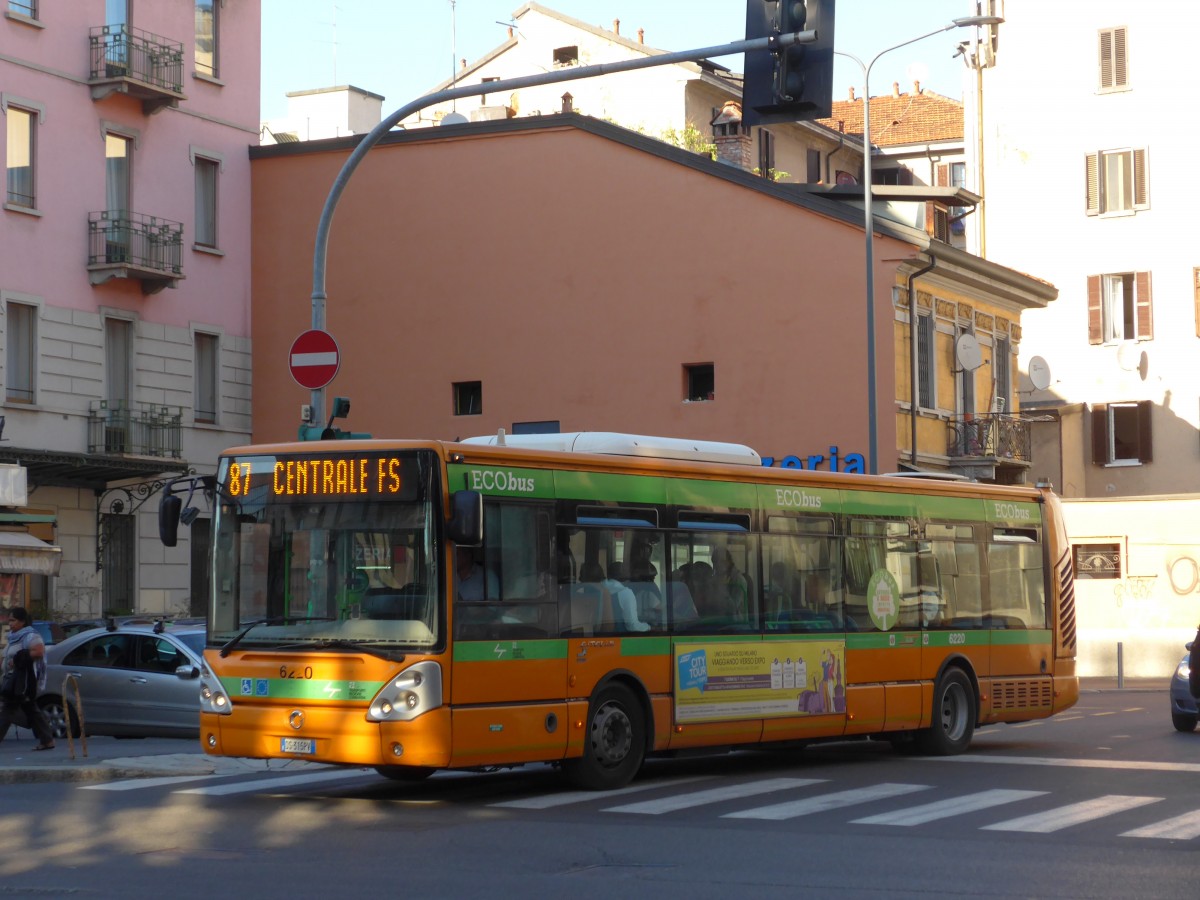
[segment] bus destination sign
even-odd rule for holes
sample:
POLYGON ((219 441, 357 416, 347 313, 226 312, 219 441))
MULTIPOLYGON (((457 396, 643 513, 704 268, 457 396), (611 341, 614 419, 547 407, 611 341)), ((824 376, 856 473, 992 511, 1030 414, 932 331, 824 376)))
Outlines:
POLYGON ((412 499, 418 494, 418 466, 416 458, 383 453, 324 455, 287 457, 265 456, 229 458, 224 482, 231 497, 263 499, 264 495, 277 500, 333 500, 412 499))

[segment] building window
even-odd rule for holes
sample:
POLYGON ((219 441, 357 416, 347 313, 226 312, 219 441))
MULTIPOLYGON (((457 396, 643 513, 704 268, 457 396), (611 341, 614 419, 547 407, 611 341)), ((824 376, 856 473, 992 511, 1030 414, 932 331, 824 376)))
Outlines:
MULTIPOLYGON (((975 414, 976 398, 975 370, 964 367, 959 370, 959 404, 960 412, 964 414, 975 414)), ((972 334, 970 327, 959 328, 959 334, 972 334)))
POLYGON ((517 422, 512 423, 511 434, 516 435, 541 434, 556 434, 561 433, 561 425, 559 420, 545 420, 541 421, 517 422))
POLYGON ((10 106, 6 110, 7 128, 6 151, 7 155, 6 202, 11 205, 31 209, 36 208, 35 182, 36 139, 35 114, 28 110, 10 106))
POLYGON ((15 15, 25 17, 29 19, 37 20, 38 16, 38 5, 37 0, 9 0, 8 5, 8 11, 15 15))
POLYGON ((196 0, 195 7, 195 71, 199 74, 214 78, 218 77, 218 4, 213 0, 196 0))
POLYGON ((130 179, 132 140, 128 137, 106 131, 105 138, 106 174, 106 209, 111 213, 126 213, 130 207, 130 179))
POLYGON ((572 45, 558 48, 553 51, 553 62, 555 67, 561 67, 578 65, 579 61, 578 46, 572 45))
POLYGON ((1121 579, 1121 562, 1120 545, 1115 543, 1074 544, 1074 573, 1076 578, 1089 579, 1121 579))
POLYGON ((764 129, 759 129, 758 158, 757 175, 774 181, 775 163, 775 138, 772 133, 764 129))
POLYGON ((918 314, 917 319, 918 406, 925 409, 935 409, 935 388, 936 370, 934 350, 936 329, 932 314, 918 314))
POLYGON ((1090 152, 1086 157, 1086 177, 1087 183, 1086 214, 1093 215, 1133 212, 1149 208, 1147 178, 1147 152, 1145 148, 1090 152))
POLYGON ((36 387, 36 338, 37 308, 32 305, 10 301, 6 305, 6 356, 3 369, 6 383, 6 401, 14 403, 34 404, 36 387))
POLYGON ((104 319, 105 338, 106 396, 110 409, 129 409, 131 400, 132 322, 123 319, 108 318, 104 319))
POLYGON ((1127 69, 1127 44, 1126 39, 1127 29, 1123 27, 1099 30, 1099 90, 1103 92, 1126 89, 1128 84, 1127 69))
POLYGON ((207 423, 215 423, 217 418, 218 379, 219 367, 219 343, 216 335, 197 332, 194 336, 195 383, 194 418, 196 422, 207 423))
POLYGON ((806 153, 807 162, 806 165, 806 182, 814 184, 821 183, 823 179, 822 177, 821 154, 819 150, 809 148, 806 153))
POLYGON ((480 381, 462 382, 453 384, 454 416, 477 415, 482 414, 482 385, 480 381))
POLYGON ((1011 346, 1009 338, 1005 336, 996 336, 993 342, 993 373, 995 380, 995 395, 993 401, 995 411, 1001 413, 1010 412, 1012 408, 1011 384, 1011 346))
POLYGON ((1092 420, 1093 462, 1099 465, 1126 465, 1152 461, 1151 424, 1151 401, 1100 404, 1093 407, 1092 420))
POLYGON ((195 242, 198 246, 213 248, 217 248, 217 188, 219 165, 217 161, 196 156, 194 165, 195 175, 195 242))
POLYGON ((1132 272, 1087 277, 1089 343, 1096 344, 1138 340, 1149 340, 1153 337, 1151 276, 1149 272, 1132 272))
POLYGON ((685 400, 694 402, 711 400, 715 399, 715 374, 714 365, 710 363, 684 365, 685 391, 685 400))

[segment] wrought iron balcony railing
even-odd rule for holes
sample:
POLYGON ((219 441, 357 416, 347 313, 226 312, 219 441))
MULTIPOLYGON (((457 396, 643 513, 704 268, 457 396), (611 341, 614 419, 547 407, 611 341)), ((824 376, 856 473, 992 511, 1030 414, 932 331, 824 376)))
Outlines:
POLYGON ((183 278, 182 265, 183 224, 174 221, 120 210, 89 212, 89 246, 88 265, 92 283, 97 284, 114 277, 134 278, 143 281, 146 293, 152 293, 183 278))
POLYGON ((90 82, 94 99, 101 99, 116 90, 142 99, 145 112, 152 113, 168 105, 176 105, 184 96, 182 92, 184 51, 182 44, 126 25, 108 25, 90 28, 90 82))
POLYGON ((1031 439, 1029 423, 1019 416, 997 413, 991 413, 954 419, 949 422, 948 443, 948 455, 953 458, 989 458, 1001 460, 1008 459, 1025 462, 1031 462, 1031 439))
POLYGON ((95 453, 165 457, 177 459, 181 457, 182 408, 142 403, 135 409, 119 401, 100 401, 93 404, 88 419, 88 452, 95 453))

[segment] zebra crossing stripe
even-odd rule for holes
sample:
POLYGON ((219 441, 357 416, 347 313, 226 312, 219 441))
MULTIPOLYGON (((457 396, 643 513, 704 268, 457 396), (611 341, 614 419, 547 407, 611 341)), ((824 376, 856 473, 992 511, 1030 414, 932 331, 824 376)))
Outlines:
POLYGON ((726 786, 607 808, 602 812, 657 815, 710 804, 823 783, 826 779, 788 778, 776 778, 760 781, 726 786))
POLYGON ((1162 797, 1153 797, 1118 795, 1106 795, 1095 799, 1072 804, 1032 815, 984 826, 982 830, 1006 831, 1016 831, 1034 833, 1051 833, 1071 826, 1160 801, 1162 797))
POLYGON ((589 790, 558 792, 489 804, 490 807, 518 809, 541 810, 596 800, 602 797, 611 797, 659 789, 706 779, 710 776, 696 776, 665 781, 643 782, 600 794, 589 790))
POLYGON ((179 776, 168 776, 134 779, 80 786, 81 790, 112 791, 125 791, 137 789, 159 787, 182 783, 215 778, 221 776, 213 774, 205 774, 201 775, 179 776))
POLYGON ((1191 839, 1200 836, 1200 811, 1194 811, 1182 815, 1129 831, 1122 833, 1121 837, 1135 837, 1165 839, 1191 839))
POLYGON ((333 771, 326 771, 286 777, 275 777, 243 782, 188 789, 174 792, 182 794, 195 794, 213 796, 220 796, 252 792, 260 790, 320 783, 326 781, 351 779, 375 774, 372 770, 362 769, 338 769, 333 771))
POLYGON ((932 786, 892 783, 882 783, 877 785, 826 794, 810 798, 776 804, 725 814, 722 818, 783 820, 857 804, 890 798, 928 789, 932 786))
POLYGON ((855 820, 851 824, 869 824, 901 826, 912 826, 981 810, 1046 794, 1042 791, 994 789, 855 820))

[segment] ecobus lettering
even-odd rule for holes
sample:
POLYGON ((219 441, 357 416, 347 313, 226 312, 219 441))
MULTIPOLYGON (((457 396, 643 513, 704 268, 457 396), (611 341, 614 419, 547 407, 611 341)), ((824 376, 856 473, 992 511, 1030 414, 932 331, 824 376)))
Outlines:
POLYGON ((502 470, 473 470, 471 474, 471 488, 475 490, 498 491, 505 491, 521 493, 533 493, 536 489, 534 477, 518 476, 511 472, 502 470))

